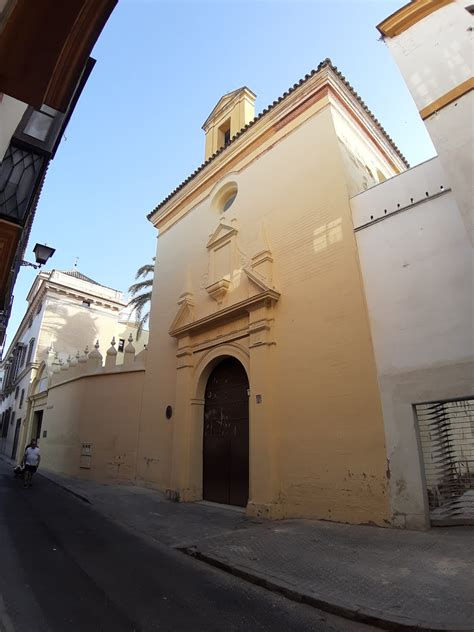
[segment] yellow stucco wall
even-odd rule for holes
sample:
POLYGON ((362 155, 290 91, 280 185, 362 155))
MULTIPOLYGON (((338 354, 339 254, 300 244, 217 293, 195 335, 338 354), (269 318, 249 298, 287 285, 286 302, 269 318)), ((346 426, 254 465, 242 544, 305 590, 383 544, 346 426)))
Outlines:
POLYGON ((349 205, 348 176, 334 125, 334 110, 324 98, 282 128, 267 136, 219 179, 212 180, 187 206, 183 202, 174 219, 158 218, 160 274, 156 276, 137 465, 137 479, 174 491, 185 501, 202 497, 202 429, 203 393, 210 368, 223 355, 235 355, 248 370, 250 385, 250 498, 247 513, 272 516, 305 516, 353 522, 387 523, 389 516, 387 469, 382 416, 370 332, 349 205), (259 293, 243 271, 262 247, 264 233, 274 262, 261 265, 273 267, 273 284, 281 297, 181 336, 179 344, 168 333, 179 307, 177 302, 184 289, 192 298, 192 320, 208 317, 259 293), (210 253, 205 246, 221 220, 235 230, 229 290, 219 306, 209 295, 210 253), (237 199, 223 217, 212 202, 220 187, 231 181, 238 185, 237 199), (266 323, 265 333, 253 333, 257 321, 266 323), (172 405, 175 413, 169 422, 165 417, 165 406, 172 405), (263 396, 259 405, 255 394, 263 396))
POLYGON ((48 470, 73 476, 101 481, 112 480, 133 480, 135 476, 137 440, 143 383, 144 371, 122 371, 115 373, 82 376, 49 388, 43 419, 42 430, 47 432, 47 436, 40 440, 42 455, 42 466, 48 470), (91 444, 91 459, 82 457, 82 444, 91 444))

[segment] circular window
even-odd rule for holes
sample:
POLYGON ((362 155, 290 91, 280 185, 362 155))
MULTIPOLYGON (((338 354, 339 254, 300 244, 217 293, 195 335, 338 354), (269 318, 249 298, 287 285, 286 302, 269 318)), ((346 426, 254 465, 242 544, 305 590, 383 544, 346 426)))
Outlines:
POLYGON ((225 201, 222 207, 222 211, 224 212, 228 210, 233 203, 237 195, 237 193, 236 191, 230 195, 225 201))
POLYGON ((235 200, 237 196, 238 191, 237 182, 233 181, 229 182, 222 187, 213 198, 212 206, 217 210, 222 213, 227 211, 231 207, 235 200))

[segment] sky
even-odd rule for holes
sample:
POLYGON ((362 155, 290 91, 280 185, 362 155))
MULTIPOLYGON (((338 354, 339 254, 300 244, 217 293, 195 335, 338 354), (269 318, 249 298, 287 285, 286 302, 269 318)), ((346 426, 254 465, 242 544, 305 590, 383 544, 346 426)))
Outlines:
MULTIPOLYGON (((119 0, 93 51, 96 64, 71 119, 62 142, 49 169, 24 258, 35 261, 31 250, 36 242, 46 243, 57 250, 45 269, 71 270, 78 256, 77 270, 102 284, 126 292, 138 267, 152 259, 156 252, 156 230, 146 218, 147 214, 205 160, 203 123, 222 95, 245 84, 257 94, 256 115, 329 56, 388 132, 413 167, 436 153, 397 67, 374 26, 404 4, 404 0, 239 0, 216 0, 210 3, 199 0, 119 0)), ((27 309, 26 297, 38 271, 22 267, 15 286, 13 308, 7 334, 6 349, 27 309)))

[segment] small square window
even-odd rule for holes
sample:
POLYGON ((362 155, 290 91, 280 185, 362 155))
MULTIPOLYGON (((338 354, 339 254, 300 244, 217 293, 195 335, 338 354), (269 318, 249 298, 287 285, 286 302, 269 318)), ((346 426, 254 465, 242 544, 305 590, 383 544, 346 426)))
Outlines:
POLYGON ((19 393, 19 387, 17 386, 15 390, 15 401, 18 397, 19 393))
POLYGON ((118 351, 123 353, 125 344, 125 339, 119 339, 118 346, 118 351))

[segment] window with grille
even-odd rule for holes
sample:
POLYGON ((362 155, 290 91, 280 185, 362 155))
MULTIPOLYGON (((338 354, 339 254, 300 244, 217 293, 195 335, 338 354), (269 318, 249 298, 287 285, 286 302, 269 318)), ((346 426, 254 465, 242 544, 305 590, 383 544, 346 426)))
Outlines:
POLYGON ((28 349, 27 362, 28 363, 31 361, 35 339, 31 339, 28 349))
POLYGON ((468 399, 420 404, 415 406, 419 429, 424 465, 426 485, 431 523, 436 524, 474 524, 474 398, 468 399))

